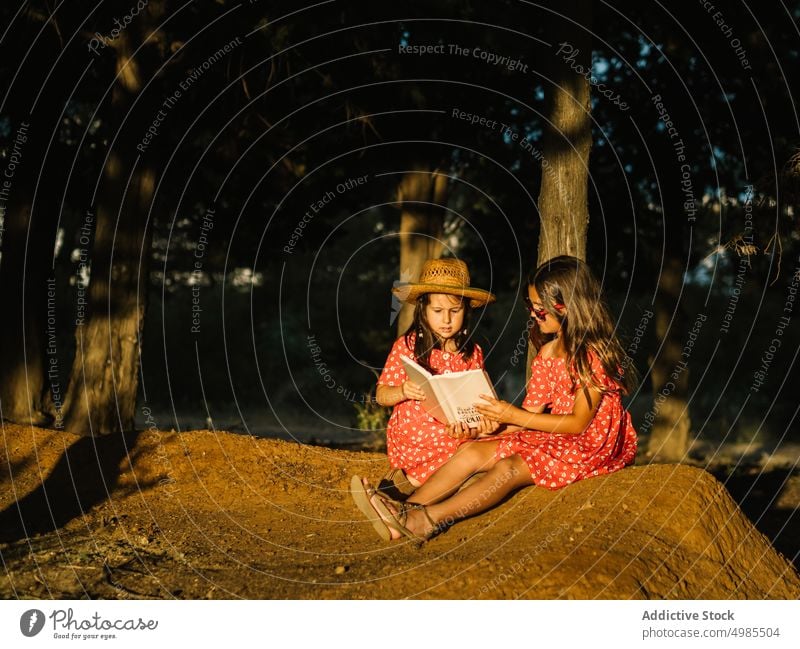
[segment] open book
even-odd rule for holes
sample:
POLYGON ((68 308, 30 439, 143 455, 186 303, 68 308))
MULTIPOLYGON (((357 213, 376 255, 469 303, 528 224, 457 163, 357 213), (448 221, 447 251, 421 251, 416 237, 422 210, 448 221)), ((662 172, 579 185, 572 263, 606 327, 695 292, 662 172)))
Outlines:
POLYGON ((479 369, 437 375, 433 375, 411 358, 403 356, 401 360, 408 377, 424 391, 426 398, 421 402, 429 414, 442 423, 451 424, 461 421, 473 428, 477 427, 480 416, 473 404, 482 401, 478 395, 485 394, 497 396, 486 371, 479 369))

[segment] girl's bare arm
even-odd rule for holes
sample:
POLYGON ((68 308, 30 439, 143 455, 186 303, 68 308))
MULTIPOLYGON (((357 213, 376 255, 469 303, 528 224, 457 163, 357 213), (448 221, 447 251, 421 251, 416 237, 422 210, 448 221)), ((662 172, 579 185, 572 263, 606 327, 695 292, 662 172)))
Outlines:
POLYGON ((495 399, 490 396, 481 395, 481 399, 487 401, 489 405, 476 404, 476 408, 484 417, 524 429, 528 429, 561 434, 580 434, 584 432, 594 417, 602 395, 599 391, 591 388, 588 391, 589 399, 583 389, 576 397, 572 413, 563 415, 534 412, 516 407, 506 402, 495 399))
POLYGON ((376 395, 376 400, 380 406, 392 407, 403 401, 410 399, 414 399, 421 400, 425 398, 424 392, 412 381, 407 380, 400 386, 393 386, 381 385, 377 386, 376 395))

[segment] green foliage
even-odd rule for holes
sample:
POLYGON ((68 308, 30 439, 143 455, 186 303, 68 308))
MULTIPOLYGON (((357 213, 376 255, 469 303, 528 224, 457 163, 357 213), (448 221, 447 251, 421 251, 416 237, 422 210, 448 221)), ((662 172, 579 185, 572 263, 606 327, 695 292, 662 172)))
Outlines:
POLYGON ((377 451, 385 451, 385 433, 390 413, 389 409, 381 406, 368 395, 364 395, 364 401, 360 403, 354 403, 355 416, 357 429, 371 434, 366 441, 365 446, 377 451))
POLYGON ((377 402, 369 398, 367 398, 361 403, 354 403, 353 405, 356 412, 356 426, 359 430, 366 431, 374 431, 385 430, 389 417, 389 409, 379 405, 377 402))

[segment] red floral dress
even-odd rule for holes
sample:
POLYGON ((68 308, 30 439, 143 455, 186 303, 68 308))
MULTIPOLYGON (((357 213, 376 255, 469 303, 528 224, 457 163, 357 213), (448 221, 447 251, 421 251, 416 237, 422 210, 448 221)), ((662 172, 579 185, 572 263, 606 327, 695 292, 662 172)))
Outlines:
MULTIPOLYGON (((580 434, 560 434, 531 430, 524 430, 497 438, 498 444, 495 456, 497 460, 517 454, 526 462, 535 484, 552 489, 560 488, 582 479, 614 472, 633 462, 636 454, 637 444, 636 432, 632 425, 630 415, 623 407, 618 385, 605 373, 598 359, 593 356, 590 360, 594 375, 601 385, 612 390, 603 394, 594 417, 585 431, 580 434)), ((532 372, 523 408, 550 405, 552 414, 568 414, 572 412, 576 395, 571 393, 571 382, 564 358, 544 358, 539 354, 532 364, 532 372)))
MULTIPOLYGON (((445 425, 429 415, 418 400, 406 400, 395 405, 387 427, 387 452, 391 466, 395 468, 402 468, 409 476, 422 483, 454 454, 457 449, 465 440, 455 439, 447 434, 445 425)), ((482 349, 476 344, 471 360, 467 363, 459 353, 432 350, 429 362, 430 367, 440 374, 483 368, 484 364, 482 349)), ((405 344, 405 335, 395 341, 377 385, 401 386, 408 378, 401 362, 401 356, 413 357, 414 334, 411 336, 411 349, 405 344)))

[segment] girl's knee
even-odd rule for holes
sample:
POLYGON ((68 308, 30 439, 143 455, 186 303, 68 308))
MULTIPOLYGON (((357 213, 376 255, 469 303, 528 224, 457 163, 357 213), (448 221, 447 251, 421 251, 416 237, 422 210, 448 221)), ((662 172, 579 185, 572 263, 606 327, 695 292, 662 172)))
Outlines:
POLYGON ((512 459, 507 457, 499 460, 495 463, 493 467, 493 471, 498 474, 514 474, 516 471, 515 465, 512 459))
POLYGON ((460 446, 456 453, 456 457, 460 457, 464 462, 476 465, 484 468, 486 464, 494 455, 494 444, 483 442, 468 442, 460 446))
POLYGON ((527 465, 521 457, 515 455, 498 460, 492 470, 506 479, 515 483, 526 484, 531 483, 532 479, 527 465))

